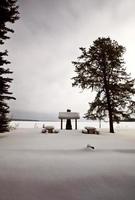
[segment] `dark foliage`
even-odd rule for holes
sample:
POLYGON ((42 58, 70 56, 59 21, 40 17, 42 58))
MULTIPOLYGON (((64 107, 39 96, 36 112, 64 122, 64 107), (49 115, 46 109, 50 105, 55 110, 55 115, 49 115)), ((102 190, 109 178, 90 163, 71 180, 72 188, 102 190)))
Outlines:
POLYGON ((67 119, 66 124, 66 130, 72 130, 71 119, 67 119))
MULTIPOLYGON (((9 55, 8 54, 7 50, 4 51, 0 50, 0 132, 3 132, 8 131, 8 124, 9 120, 7 116, 9 112, 9 107, 7 103, 7 101, 11 99, 16 99, 13 97, 11 92, 9 92, 10 84, 12 82, 12 78, 7 77, 8 74, 12 74, 12 70, 11 72, 9 68, 6 68, 6 64, 7 65, 11 63, 5 58, 9 55)), ((16 5, 17 1, 18 0, 0 0, 0 46, 1 48, 5 41, 5 40, 10 38, 7 33, 11 33, 15 32, 9 27, 8 26, 9 23, 14 23, 19 17, 18 18, 19 13, 18 10, 18 6, 16 5)))
POLYGON ((93 42, 92 47, 91 45, 87 51, 86 48, 80 48, 82 53, 77 62, 73 62, 77 76, 72 78, 74 81, 72 85, 81 87, 83 89, 87 89, 91 88, 93 92, 93 90, 97 92, 96 96, 93 102, 89 103, 90 107, 88 111, 85 115, 85 118, 90 119, 104 119, 107 117, 109 117, 110 132, 114 133, 113 122, 118 122, 122 119, 126 119, 130 117, 130 115, 134 113, 135 101, 132 100, 133 95, 135 94, 135 90, 134 85, 135 79, 132 79, 130 75, 126 73, 126 69, 124 65, 123 55, 125 51, 125 48, 117 43, 116 41, 112 41, 109 37, 107 38, 99 38, 93 42))
MULTIPOLYGON (((72 128, 71 119, 67 119, 66 124, 66 130, 72 130, 72 128)), ((67 112, 71 112, 71 110, 69 109, 67 109, 67 112)))

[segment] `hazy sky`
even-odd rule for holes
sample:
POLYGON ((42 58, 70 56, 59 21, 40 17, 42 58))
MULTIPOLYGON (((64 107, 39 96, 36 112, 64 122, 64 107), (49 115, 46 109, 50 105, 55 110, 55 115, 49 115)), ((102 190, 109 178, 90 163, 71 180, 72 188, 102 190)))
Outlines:
POLYGON ((9 58, 12 63, 10 67, 14 72, 13 76, 14 80, 12 84, 11 89, 18 100, 10 102, 11 108, 11 113, 13 117, 45 119, 57 118, 59 111, 66 111, 67 107, 74 111, 80 112, 81 116, 88 110, 88 103, 93 97, 93 93, 90 91, 83 91, 78 88, 72 88, 72 83, 71 79, 74 75, 74 67, 71 62, 77 58, 80 54, 79 47, 88 47, 99 37, 104 37, 109 36, 120 44, 126 47, 125 59, 128 72, 131 72, 133 78, 135 75, 135 61, 134 57, 135 49, 135 0, 51 0, 19 0, 20 19, 13 26, 15 33, 11 35, 11 39, 7 41, 5 46, 9 52, 9 58))

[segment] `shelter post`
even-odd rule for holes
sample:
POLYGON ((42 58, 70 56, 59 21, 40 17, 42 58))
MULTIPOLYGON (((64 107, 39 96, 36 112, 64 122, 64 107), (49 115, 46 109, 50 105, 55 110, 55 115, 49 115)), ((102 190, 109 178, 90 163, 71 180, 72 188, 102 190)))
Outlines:
POLYGON ((63 119, 61 119, 61 131, 63 128, 63 119))
POLYGON ((75 128, 77 131, 77 119, 75 119, 75 128))

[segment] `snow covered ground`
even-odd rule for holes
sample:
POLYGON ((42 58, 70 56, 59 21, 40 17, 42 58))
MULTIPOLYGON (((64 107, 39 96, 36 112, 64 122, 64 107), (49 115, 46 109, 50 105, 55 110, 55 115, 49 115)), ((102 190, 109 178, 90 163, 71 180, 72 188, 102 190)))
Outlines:
POLYGON ((135 200, 135 130, 133 129, 128 130, 126 129, 116 130, 116 134, 109 134, 106 129, 102 130, 100 135, 94 135, 82 134, 81 131, 66 131, 64 130, 57 134, 41 134, 41 129, 37 128, 19 129, 19 128, 4 136, 4 137, 0 136, 0 200, 117 200, 135 200), (94 146, 94 150, 86 148, 87 144, 94 146))

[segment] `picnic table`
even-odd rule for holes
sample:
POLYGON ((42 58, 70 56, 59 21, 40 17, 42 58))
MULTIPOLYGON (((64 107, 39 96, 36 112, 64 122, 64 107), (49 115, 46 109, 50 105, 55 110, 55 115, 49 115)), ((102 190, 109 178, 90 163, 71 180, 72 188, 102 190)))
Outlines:
POLYGON ((47 126, 45 127, 48 132, 49 133, 53 133, 54 127, 55 126, 47 126))
POLYGON ((87 129, 87 134, 98 134, 98 132, 95 127, 85 127, 86 131, 87 129))

